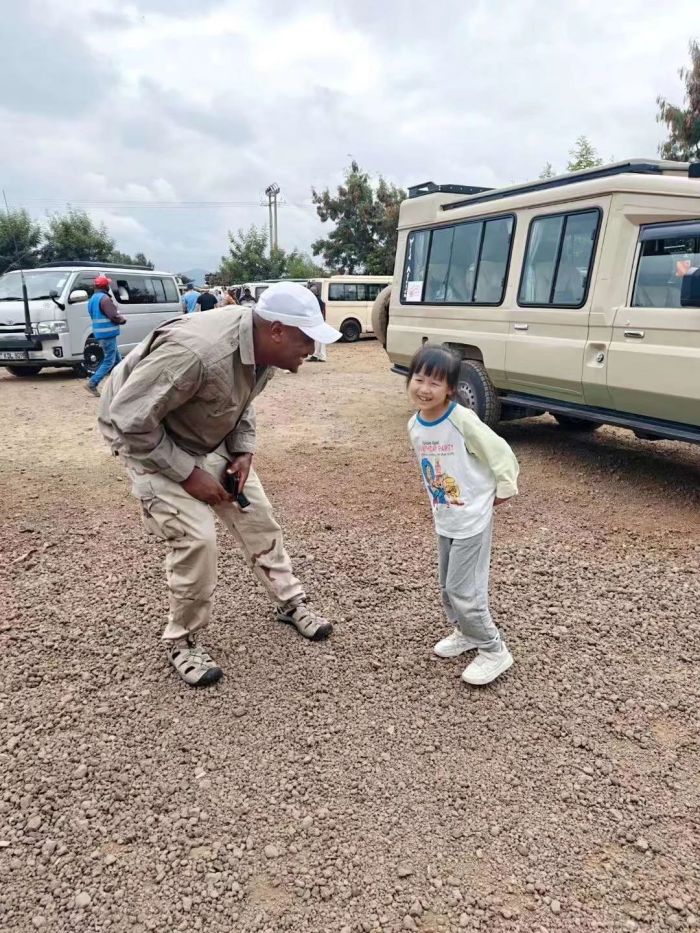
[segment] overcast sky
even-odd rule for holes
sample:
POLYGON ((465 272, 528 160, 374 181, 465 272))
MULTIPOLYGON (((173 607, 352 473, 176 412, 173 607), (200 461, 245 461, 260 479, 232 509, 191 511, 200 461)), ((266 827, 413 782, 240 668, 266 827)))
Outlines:
POLYGON ((494 186, 536 177, 546 161, 563 170, 574 138, 585 133, 605 158, 654 157, 665 132, 655 121, 657 93, 682 100, 678 68, 689 61, 687 47, 694 25, 699 36, 698 1, 600 0, 305 0, 10 0, 4 11, 0 119, 4 128, 0 157, 0 180, 11 206, 25 206, 38 218, 71 202, 105 223, 123 251, 143 251, 165 269, 214 268, 225 250, 228 230, 267 222, 263 190, 273 180, 281 186, 280 245, 306 250, 322 228, 311 205, 310 188, 336 185, 353 156, 364 169, 404 186, 428 180, 494 186))

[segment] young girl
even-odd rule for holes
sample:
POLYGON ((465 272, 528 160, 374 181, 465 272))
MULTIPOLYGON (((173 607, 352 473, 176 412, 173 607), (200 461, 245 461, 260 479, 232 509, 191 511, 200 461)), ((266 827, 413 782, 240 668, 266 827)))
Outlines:
POLYGON ((431 502, 438 541, 439 577, 443 602, 452 633, 435 644, 434 651, 441 658, 454 657, 477 648, 477 654, 462 674, 462 680, 473 685, 486 685, 512 666, 513 659, 491 617, 488 606, 488 585, 493 515, 493 507, 517 494, 518 463, 508 444, 481 421, 474 412, 463 407, 454 400, 458 384, 460 361, 445 348, 425 345, 414 355, 408 377, 408 398, 418 410, 408 423, 409 434, 431 502))

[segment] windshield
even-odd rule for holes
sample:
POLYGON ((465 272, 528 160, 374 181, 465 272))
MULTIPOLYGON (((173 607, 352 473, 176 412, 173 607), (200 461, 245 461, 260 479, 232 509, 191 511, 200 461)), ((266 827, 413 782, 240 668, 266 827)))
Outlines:
MULTIPOLYGON (((70 273, 64 271, 52 270, 37 271, 25 271, 24 274, 29 300, 44 299, 50 298, 50 291, 54 289, 60 293, 63 289, 70 273)), ((19 271, 12 271, 0 277, 0 301, 22 301, 22 283, 19 271)))

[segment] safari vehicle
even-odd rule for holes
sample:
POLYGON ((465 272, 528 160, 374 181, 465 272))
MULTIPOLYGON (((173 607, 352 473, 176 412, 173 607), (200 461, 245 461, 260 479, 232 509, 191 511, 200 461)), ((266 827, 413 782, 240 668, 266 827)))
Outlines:
POLYGON ((398 245, 393 285, 376 300, 372 318, 396 372, 404 374, 414 352, 425 342, 449 345, 462 359, 459 395, 487 423, 548 412, 570 430, 594 430, 603 423, 630 428, 637 436, 700 442, 700 164, 634 160, 497 190, 426 184, 411 188, 400 210, 398 245))
POLYGON ((0 277, 0 364, 19 377, 35 375, 46 367, 70 367, 82 375, 93 374, 101 362, 102 352, 92 333, 92 323, 87 310, 88 299, 93 294, 95 277, 102 272, 112 280, 111 292, 121 313, 127 320, 121 331, 118 344, 122 354, 127 353, 158 325, 181 314, 180 295, 175 276, 141 267, 91 262, 49 263, 37 269, 9 272, 0 277), (22 278, 27 288, 29 317, 27 321, 23 298, 22 278))
POLYGON ((372 309, 374 301, 382 290, 391 280, 391 276, 355 275, 337 275, 313 281, 320 287, 320 295, 326 306, 326 321, 342 333, 345 342, 355 342, 364 334, 373 333, 372 318, 372 309))

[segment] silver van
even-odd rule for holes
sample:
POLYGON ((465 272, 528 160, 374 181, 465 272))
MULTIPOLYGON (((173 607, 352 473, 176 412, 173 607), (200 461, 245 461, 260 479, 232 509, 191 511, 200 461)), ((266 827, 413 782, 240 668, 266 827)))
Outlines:
POLYGON ((158 325, 182 314, 180 295, 175 275, 139 267, 100 263, 65 262, 48 264, 37 269, 8 272, 0 277, 0 364, 18 377, 35 375, 45 367, 72 367, 80 376, 94 373, 101 361, 101 350, 92 333, 92 323, 87 310, 88 299, 93 294, 95 277, 103 273, 112 280, 111 293, 127 322, 122 328, 118 343, 122 355, 126 354, 158 325), (29 317, 28 321, 23 298, 23 278, 27 290, 29 317))

